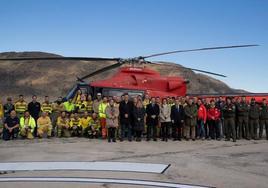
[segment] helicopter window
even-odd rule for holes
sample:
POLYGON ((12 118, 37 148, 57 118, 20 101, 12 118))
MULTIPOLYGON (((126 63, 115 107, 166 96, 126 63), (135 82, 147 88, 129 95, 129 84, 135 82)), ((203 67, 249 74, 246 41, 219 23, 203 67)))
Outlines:
POLYGON ((139 90, 135 90, 119 89, 107 88, 103 88, 103 91, 102 92, 103 96, 121 96, 125 93, 128 93, 130 97, 136 97, 138 95, 144 96, 142 95, 144 95, 144 91, 139 90))

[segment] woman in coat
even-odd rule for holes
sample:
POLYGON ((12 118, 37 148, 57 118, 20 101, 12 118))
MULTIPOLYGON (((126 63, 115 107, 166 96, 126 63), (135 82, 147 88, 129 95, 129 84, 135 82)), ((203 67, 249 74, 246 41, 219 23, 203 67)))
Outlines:
POLYGON ((144 129, 144 122, 145 114, 146 112, 144 107, 143 106, 142 101, 138 100, 137 103, 137 104, 134 108, 133 112, 134 122, 134 130, 136 134, 136 141, 139 142, 141 141, 141 135, 144 129))
POLYGON ((171 108, 169 104, 168 106, 167 99, 163 99, 162 104, 160 108, 160 117, 161 127, 161 131, 162 141, 168 141, 168 133, 169 127, 171 123, 171 116, 170 118, 171 112, 171 108))
POLYGON ((108 130, 108 142, 111 142, 111 139, 114 142, 116 142, 115 133, 116 129, 118 126, 119 108, 114 105, 114 101, 112 98, 109 102, 109 105, 107 106, 105 111, 106 115, 106 126, 108 130))

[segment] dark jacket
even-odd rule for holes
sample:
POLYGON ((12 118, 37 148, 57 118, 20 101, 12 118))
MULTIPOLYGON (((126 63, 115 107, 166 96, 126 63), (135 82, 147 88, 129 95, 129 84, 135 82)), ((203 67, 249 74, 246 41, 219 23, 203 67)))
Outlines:
POLYGON ((252 119, 259 119, 260 113, 260 109, 258 105, 256 104, 252 104, 250 105, 249 114, 249 118, 252 119))
POLYGON ((158 123, 158 119, 160 111, 159 105, 155 103, 153 107, 152 103, 151 103, 147 105, 146 108, 146 112, 147 116, 146 121, 147 125, 152 126, 156 126, 158 123), (154 116, 155 116, 155 118, 151 117, 154 116))
POLYGON ((121 124, 130 124, 132 123, 133 115, 133 111, 134 105, 132 101, 128 101, 127 104, 125 101, 121 101, 119 105, 120 121, 121 124), (126 119, 125 114, 128 114, 128 116, 126 119))
POLYGON ((171 120, 175 122, 173 123, 176 124, 181 123, 182 119, 183 121, 185 117, 183 116, 185 116, 184 111, 184 109, 182 105, 179 105, 179 110, 176 105, 173 105, 171 108, 171 120))
POLYGON ((30 102, 28 105, 28 110, 31 116, 35 119, 37 119, 39 116, 39 114, 41 110, 41 106, 39 102, 34 102, 36 103, 30 102))
POLYGON ((266 104, 265 106, 261 106, 260 111, 260 119, 263 120, 268 120, 268 107, 266 104))
POLYGON ((8 117, 9 116, 11 111, 15 109, 14 105, 11 103, 6 103, 3 108, 4 108, 4 117, 8 117))
POLYGON ((248 104, 244 102, 241 102, 236 105, 237 109, 237 115, 240 117, 248 117, 249 111, 249 105, 248 104))
POLYGON ((145 113, 145 109, 144 107, 140 108, 134 107, 133 113, 134 123, 134 130, 139 131, 143 131, 144 129, 144 123, 145 113))
POLYGON ((226 103, 223 108, 223 114, 224 118, 235 118, 236 112, 236 106, 233 104, 232 103, 228 104, 226 103))

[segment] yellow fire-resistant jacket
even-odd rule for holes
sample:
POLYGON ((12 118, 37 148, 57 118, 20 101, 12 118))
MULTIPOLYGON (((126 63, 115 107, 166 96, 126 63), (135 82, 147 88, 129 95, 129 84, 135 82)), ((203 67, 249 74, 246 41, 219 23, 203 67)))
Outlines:
POLYGON ((84 118, 86 117, 82 117, 81 119, 80 117, 80 123, 78 123, 82 126, 83 130, 87 128, 88 126, 89 128, 89 122, 90 122, 92 118, 90 117, 84 118))
POLYGON ((18 113, 24 113, 27 109, 27 103, 25 101, 21 102, 19 101, 15 103, 15 111, 18 113))

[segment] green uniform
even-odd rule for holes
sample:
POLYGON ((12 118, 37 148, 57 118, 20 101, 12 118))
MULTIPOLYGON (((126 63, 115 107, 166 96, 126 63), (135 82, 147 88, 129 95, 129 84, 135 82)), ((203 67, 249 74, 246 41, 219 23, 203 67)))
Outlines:
POLYGON ((235 105, 231 103, 232 104, 225 104, 223 108, 224 124, 226 131, 226 140, 230 140, 231 135, 232 137, 234 142, 236 141, 236 137, 235 122, 235 117, 236 109, 235 105))
POLYGON ((259 123, 260 109, 258 105, 254 103, 253 102, 250 106, 249 113, 249 122, 250 138, 253 139, 257 139, 257 131, 259 123))
POLYGON ((249 107, 251 106, 244 102, 242 102, 237 104, 237 122, 238 126, 237 135, 238 136, 237 139, 239 139, 243 137, 248 139, 249 137, 249 128, 248 123, 249 107))
POLYGON ((266 138, 268 141, 268 106, 266 105, 262 105, 260 109, 260 124, 259 133, 259 137, 261 140, 263 133, 263 129, 265 126, 266 132, 266 138))
POLYGON ((194 139, 195 139, 195 128, 197 121, 197 106, 194 104, 190 105, 186 105, 184 109, 185 113, 185 135, 188 140, 190 136, 190 130, 191 132, 191 138, 194 139))

